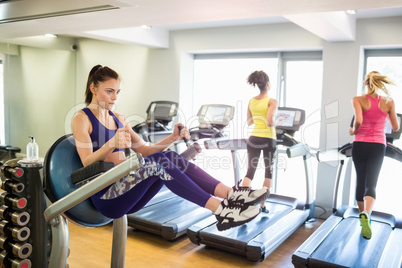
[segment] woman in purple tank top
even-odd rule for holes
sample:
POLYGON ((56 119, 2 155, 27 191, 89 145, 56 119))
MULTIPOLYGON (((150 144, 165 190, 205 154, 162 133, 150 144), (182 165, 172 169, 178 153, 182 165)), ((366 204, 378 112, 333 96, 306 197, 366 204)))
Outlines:
POLYGON ((399 129, 394 102, 390 97, 386 85, 392 83, 386 76, 372 70, 367 76, 364 83, 367 88, 366 95, 354 97, 352 101, 355 119, 352 126, 349 130, 349 134, 354 136, 352 156, 356 172, 357 181, 356 186, 356 198, 360 214, 359 216, 362 228, 361 233, 365 239, 370 239, 372 235, 370 218, 373 208, 376 196, 376 187, 379 174, 385 154, 386 141, 384 128, 385 122, 388 118, 394 131, 399 129))
POLYGON ((98 65, 93 67, 88 77, 85 100, 87 107, 77 113, 73 120, 72 126, 78 154, 84 166, 100 161, 113 162, 116 166, 125 160, 124 148, 130 148, 144 156, 145 164, 140 168, 132 172, 115 183, 99 192, 91 197, 93 204, 101 213, 110 218, 118 218, 126 214, 130 214, 142 208, 164 185, 174 193, 200 206, 211 210, 216 216, 218 230, 223 230, 244 224, 257 216, 260 211, 259 206, 255 206, 268 195, 268 188, 253 190, 248 187, 229 187, 212 177, 199 167, 183 158, 175 152, 162 152, 169 146, 183 137, 190 138, 187 128, 179 129, 183 124, 176 124, 172 134, 158 143, 148 146, 141 139, 132 129, 126 119, 121 114, 110 112, 116 103, 120 88, 120 77, 115 71, 105 66, 98 65))

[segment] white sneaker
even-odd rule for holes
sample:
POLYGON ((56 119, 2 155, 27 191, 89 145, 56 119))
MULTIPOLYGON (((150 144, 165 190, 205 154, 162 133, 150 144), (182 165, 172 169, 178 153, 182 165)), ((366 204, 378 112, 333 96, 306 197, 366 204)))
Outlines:
POLYGON ((256 190, 252 190, 252 189, 248 187, 234 186, 230 191, 228 195, 228 200, 229 204, 237 204, 250 205, 254 205, 263 201, 268 197, 270 193, 268 188, 264 186, 263 188, 256 190))
POLYGON ((256 217, 260 212, 260 208, 257 206, 246 206, 238 204, 239 205, 230 205, 225 198, 221 204, 220 208, 215 212, 219 214, 215 214, 218 221, 217 226, 217 230, 222 231, 234 227, 242 225, 250 221, 256 217))

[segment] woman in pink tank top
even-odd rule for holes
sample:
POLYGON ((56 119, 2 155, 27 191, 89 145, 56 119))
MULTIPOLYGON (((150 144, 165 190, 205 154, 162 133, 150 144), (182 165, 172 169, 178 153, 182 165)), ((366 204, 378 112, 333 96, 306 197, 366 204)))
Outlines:
POLYGON ((390 97, 386 85, 392 83, 387 77, 373 70, 366 77, 365 84, 367 88, 367 94, 353 98, 354 117, 355 119, 352 126, 349 130, 349 134, 354 136, 352 156, 356 172, 357 181, 356 186, 356 198, 360 214, 359 216, 362 228, 361 233, 364 238, 370 239, 372 235, 370 218, 376 196, 376 187, 379 174, 385 154, 386 141, 384 128, 387 117, 390 121, 393 131, 399 130, 394 101, 390 97), (386 95, 382 97, 378 93, 386 95))

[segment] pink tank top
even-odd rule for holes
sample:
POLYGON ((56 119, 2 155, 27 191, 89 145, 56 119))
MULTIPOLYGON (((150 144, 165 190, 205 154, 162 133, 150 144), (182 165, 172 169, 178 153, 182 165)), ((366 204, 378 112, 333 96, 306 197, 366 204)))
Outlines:
POLYGON ((354 141, 362 142, 381 143, 386 145, 385 129, 385 125, 387 116, 387 113, 383 112, 379 107, 379 103, 381 99, 381 97, 374 98, 366 95, 366 96, 370 102, 370 107, 368 110, 363 112, 363 120, 362 124, 354 138, 354 141))

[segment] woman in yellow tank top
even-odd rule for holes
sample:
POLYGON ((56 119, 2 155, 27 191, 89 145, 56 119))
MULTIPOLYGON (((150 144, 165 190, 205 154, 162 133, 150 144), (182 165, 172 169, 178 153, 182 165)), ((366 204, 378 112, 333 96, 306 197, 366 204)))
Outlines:
MULTIPOLYGON (((269 76, 263 71, 256 71, 248 76, 247 82, 253 86, 257 85, 260 91, 258 95, 250 99, 247 112, 247 121, 249 126, 254 124, 254 128, 248 140, 247 146, 248 162, 248 168, 247 173, 241 185, 249 188, 259 162, 261 151, 263 152, 265 171, 265 176, 263 184, 263 187, 270 189, 272 178, 272 172, 276 151, 276 131, 274 125, 274 114, 277 104, 276 100, 268 96, 268 92, 270 88, 269 76)), ((262 212, 268 212, 265 207, 265 200, 261 204, 262 212)))

